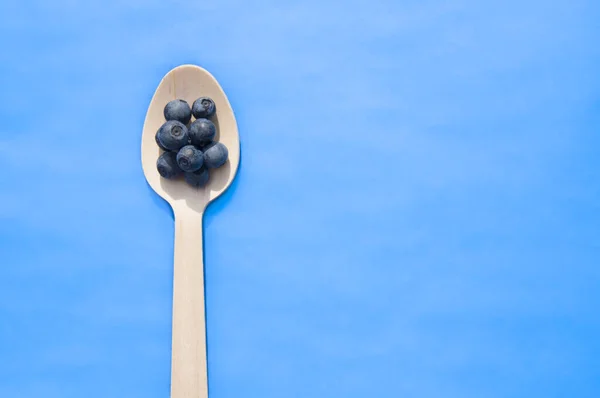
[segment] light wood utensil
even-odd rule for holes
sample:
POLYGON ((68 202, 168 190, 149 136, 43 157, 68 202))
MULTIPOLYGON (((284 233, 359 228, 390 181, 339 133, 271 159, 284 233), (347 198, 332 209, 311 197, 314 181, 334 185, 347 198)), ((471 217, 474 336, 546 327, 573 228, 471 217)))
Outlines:
POLYGON ((206 206, 225 191, 234 179, 240 161, 240 146, 236 121, 227 97, 214 77, 204 69, 193 65, 184 65, 175 68, 166 74, 156 90, 148 109, 143 129, 141 158, 144 174, 151 188, 172 206, 175 220, 174 276, 173 293, 172 360, 171 369, 171 398, 208 398, 206 351, 206 341, 202 233, 202 217, 206 206), (193 188, 181 180, 166 180, 158 174, 156 164, 160 151, 155 141, 155 133, 164 122, 163 109, 168 102, 174 99, 184 99, 191 105, 195 99, 204 96, 212 98, 216 106, 216 115, 212 118, 217 128, 217 135, 215 139, 225 144, 229 151, 229 160, 221 168, 211 171, 210 181, 205 188, 193 188))

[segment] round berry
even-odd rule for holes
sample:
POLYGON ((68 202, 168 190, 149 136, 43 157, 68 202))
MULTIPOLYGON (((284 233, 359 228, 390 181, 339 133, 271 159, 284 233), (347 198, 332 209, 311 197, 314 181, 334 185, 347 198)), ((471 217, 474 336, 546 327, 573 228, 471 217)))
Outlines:
POLYGON ((179 166, 182 170, 188 172, 192 172, 197 170, 201 168, 203 164, 203 153, 192 145, 187 145, 180 149, 177 155, 176 159, 179 166))
POLYGON ((193 102, 192 109, 192 113, 196 119, 203 118, 209 118, 213 116, 216 112, 216 108, 215 104, 213 100, 207 97, 202 97, 193 102))
POLYGON ((190 140, 193 145, 200 147, 206 145, 212 141, 216 134, 216 127, 213 122, 205 118, 201 118, 196 120, 190 125, 189 134, 190 140))
POLYGON ((168 121, 162 125, 157 134, 157 140, 160 144, 160 146, 166 150, 177 151, 184 146, 188 144, 189 140, 188 130, 186 126, 180 122, 172 120, 174 121, 168 121))
POLYGON ((186 172, 184 175, 185 181, 190 185, 196 187, 201 187, 206 185, 209 180, 209 172, 207 168, 203 167, 198 170, 194 172, 186 172))
POLYGON ((228 155, 228 150, 224 144, 216 142, 206 147, 203 155, 204 159, 204 165, 208 168, 216 168, 220 167, 227 161, 228 155))
POLYGON ((172 152, 165 152, 160 155, 157 161, 157 169, 160 175, 164 178, 171 179, 179 176, 182 172, 181 168, 178 165, 176 159, 176 154, 172 152))
POLYGON ((191 119, 191 109, 189 105, 186 101, 179 99, 170 101, 165 107, 164 110, 164 116, 167 121, 175 120, 187 125, 191 119))

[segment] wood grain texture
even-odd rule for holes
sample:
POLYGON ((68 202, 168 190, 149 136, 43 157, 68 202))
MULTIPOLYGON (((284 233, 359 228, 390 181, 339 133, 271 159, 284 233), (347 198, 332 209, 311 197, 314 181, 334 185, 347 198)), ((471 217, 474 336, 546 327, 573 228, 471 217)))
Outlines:
POLYGON ((225 94, 213 76, 199 66, 183 65, 172 70, 162 79, 151 101, 144 124, 142 138, 142 166, 149 185, 172 206, 175 218, 174 280, 173 285, 173 321, 171 383, 171 398, 208 398, 206 354, 206 338, 202 234, 202 216, 207 205, 225 191, 233 180, 239 164, 240 150, 238 130, 233 112, 225 94), (195 188, 188 185, 182 180, 167 180, 160 177, 156 168, 156 161, 161 152, 155 141, 155 133, 164 122, 163 109, 168 102, 177 98, 186 100, 190 105, 201 96, 211 97, 215 102, 217 111, 213 119, 217 127, 217 140, 225 144, 229 151, 229 158, 226 164, 217 170, 212 170, 210 182, 204 188, 195 188))

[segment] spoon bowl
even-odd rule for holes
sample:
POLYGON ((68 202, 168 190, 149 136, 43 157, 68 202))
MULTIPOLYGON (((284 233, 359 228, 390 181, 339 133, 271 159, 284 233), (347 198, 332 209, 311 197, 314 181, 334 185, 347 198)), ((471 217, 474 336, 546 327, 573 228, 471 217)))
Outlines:
POLYGON ((239 136, 236 121, 232 109, 224 92, 216 80, 209 72, 198 66, 192 65, 182 65, 171 70, 163 78, 154 94, 147 113, 143 129, 141 154, 143 170, 147 181, 154 191, 171 205, 175 212, 182 207, 188 207, 193 210, 202 212, 208 204, 219 196, 229 187, 235 176, 239 164, 240 154, 239 136), (183 99, 191 106, 196 99, 203 96, 212 98, 216 106, 216 114, 211 118, 217 128, 217 135, 214 140, 222 143, 228 148, 229 154, 228 161, 220 168, 211 170, 210 182, 204 187, 196 188, 188 185, 180 179, 168 180, 161 177, 156 169, 156 162, 161 152, 155 141, 155 133, 165 121, 163 111, 166 104, 173 99, 183 99))
POLYGON ((208 387, 206 353, 206 335, 204 289, 204 275, 202 233, 202 217, 206 206, 224 192, 234 179, 240 161, 240 147, 237 126, 233 112, 225 94, 213 76, 202 68, 192 65, 182 65, 168 72, 159 84, 149 106, 143 128, 141 157, 143 170, 148 183, 154 191, 172 206, 175 218, 175 232, 173 296, 171 384, 171 398, 208 398, 208 387), (155 140, 155 133, 165 121, 163 111, 166 104, 173 99, 183 99, 191 105, 199 97, 211 97, 216 106, 216 114, 211 118, 218 129, 215 140, 224 144, 228 149, 229 154, 227 162, 219 168, 211 170, 209 183, 201 188, 192 187, 182 179, 169 180, 162 178, 158 172, 156 163, 161 152, 155 140))

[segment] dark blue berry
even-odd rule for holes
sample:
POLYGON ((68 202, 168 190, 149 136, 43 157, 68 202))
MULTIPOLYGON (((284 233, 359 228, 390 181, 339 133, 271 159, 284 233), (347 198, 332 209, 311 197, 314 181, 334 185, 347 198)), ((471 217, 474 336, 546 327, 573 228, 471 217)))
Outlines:
POLYGON ((165 150, 176 151, 189 143, 188 129, 185 125, 178 121, 167 121, 159 130, 157 134, 157 140, 165 150))
POLYGON ((213 122, 209 120, 204 118, 200 118, 193 122, 190 126, 189 131, 189 135, 191 143, 196 146, 200 147, 206 145, 212 141, 216 134, 216 128, 213 122))
POLYGON ((191 119, 191 109, 189 105, 186 101, 179 99, 170 101, 165 107, 164 110, 164 116, 167 121, 171 121, 173 120, 181 122, 183 124, 187 125, 191 119))
POLYGON ((192 109, 192 113, 196 119, 203 118, 209 118, 213 116, 216 112, 216 108, 215 104, 213 100, 207 97, 202 97, 193 102, 192 109))
POLYGON ((192 172, 198 170, 202 167, 203 163, 203 153, 192 145, 187 145, 180 149, 180 150, 177 154, 177 162, 180 168, 184 171, 188 172, 192 172))
POLYGON ((198 170, 194 172, 186 172, 184 175, 185 181, 190 185, 196 187, 200 187, 205 186, 209 179, 209 171, 204 166, 198 170))
POLYGON ((165 152, 160 155, 157 161, 157 169, 160 175, 164 178, 171 179, 179 176, 182 172, 181 168, 178 165, 176 159, 176 154, 172 152, 165 152))
POLYGON ((217 168, 223 165, 227 161, 228 155, 228 150, 224 144, 216 142, 212 144, 205 148, 204 155, 203 154, 205 167, 210 168, 217 168))

